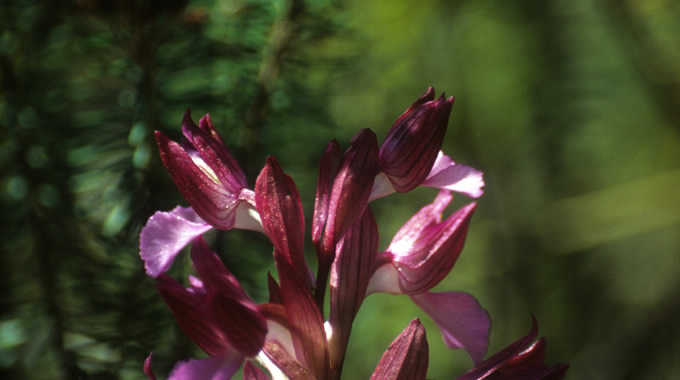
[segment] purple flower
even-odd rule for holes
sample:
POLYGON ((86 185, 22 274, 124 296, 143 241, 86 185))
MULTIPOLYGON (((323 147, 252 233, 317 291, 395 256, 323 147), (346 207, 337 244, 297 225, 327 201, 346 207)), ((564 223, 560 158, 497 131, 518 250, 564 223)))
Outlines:
POLYGON ((569 366, 563 362, 550 367, 543 364, 547 347, 545 338, 536 339, 538 332, 537 320, 532 316, 532 327, 528 335, 519 339, 504 349, 488 359, 482 362, 457 380, 513 380, 517 379, 538 380, 559 380, 564 378, 569 366))
POLYGON ((434 100, 434 88, 430 87, 425 94, 415 101, 397 120, 389 132, 379 151, 379 159, 380 171, 375 180, 369 199, 373 200, 395 192, 407 192, 421 185, 459 192, 475 198, 482 196, 484 183, 482 177, 483 173, 467 166, 456 163, 441 151, 442 144, 454 98, 446 98, 443 93, 438 99, 434 100))
MULTIPOLYGON (((228 379, 245 363, 244 379, 262 380, 268 375, 250 362, 258 362, 274 379, 340 379, 354 318, 368 295, 375 292, 407 295, 435 321, 448 348, 465 348, 481 371, 502 372, 521 365, 520 360, 504 358, 485 367, 481 361, 487 349, 490 323, 488 314, 471 295, 461 292, 429 292, 450 272, 461 253, 476 203, 466 205, 444 220, 441 215, 457 191, 474 198, 482 196, 482 172, 454 162, 440 150, 454 98, 435 98, 432 87, 397 120, 380 148, 372 130, 361 130, 343 153, 335 140, 330 143, 321 158, 311 230, 318 263, 316 274, 308 266, 304 252, 305 219, 298 188, 273 156, 268 158, 251 191, 242 171, 221 140, 207 115, 194 125, 187 110, 182 125, 184 139, 179 145, 157 131, 156 135, 164 164, 191 208, 178 207, 169 212, 155 212, 140 234, 140 253, 149 276, 156 278, 156 286, 184 333, 210 356, 206 359, 180 362, 170 374, 171 379, 228 379), (200 236, 213 227, 222 229, 243 228, 263 232, 272 243, 278 281, 268 274, 269 303, 256 304, 200 236), (369 202, 395 192, 407 192, 419 186, 440 188, 437 198, 409 219, 399 230, 385 252, 378 252, 378 227, 369 202), (166 274, 178 252, 192 240, 191 258, 198 277, 190 276, 188 289, 166 274), (326 286, 330 288, 329 316, 324 318, 326 286)), ((428 350, 425 328, 415 319, 387 349, 371 378, 376 379, 424 379, 427 370, 428 350)), ((149 355, 144 367, 146 376, 155 380, 149 355)))
POLYGON ((207 115, 201 119, 198 127, 191 118, 190 110, 187 110, 182 123, 183 140, 181 145, 169 139, 160 132, 155 132, 163 163, 171 174, 173 180, 182 194, 199 216, 214 227, 227 230, 235 227, 236 223, 244 223, 238 217, 239 208, 244 208, 239 212, 248 215, 248 207, 252 207, 252 194, 247 189, 245 175, 222 141, 207 115))
POLYGON ((192 240, 213 227, 226 230, 236 228, 263 231, 259 215, 255 208, 255 199, 253 191, 246 188, 245 175, 220 138, 207 115, 201 119, 198 127, 191 118, 188 109, 181 124, 184 137, 181 145, 169 139, 159 131, 155 133, 163 162, 181 193, 192 207, 188 208, 178 207, 169 212, 158 211, 148 221, 140 234, 140 253, 145 262, 147 274, 155 277, 168 270, 178 252, 192 240))
POLYGON ((392 294, 406 294, 433 319, 440 329, 445 343, 449 348, 464 348, 475 362, 481 361, 487 349, 490 324, 490 320, 487 313, 470 294, 459 292, 433 293, 428 291, 439 283, 452 269, 463 247, 470 220, 477 203, 468 204, 443 221, 441 214, 453 198, 449 191, 442 190, 432 204, 426 206, 413 216, 397 233, 385 252, 381 254, 377 260, 378 264, 368 286, 367 293, 384 292, 392 294))
POLYGON ((342 155, 337 141, 332 141, 322 155, 316 194, 312 230, 312 238, 318 255, 318 268, 316 288, 317 301, 320 306, 322 303, 330 268, 336 257, 336 245, 350 228, 364 212, 368 204, 375 177, 378 172, 378 149, 376 136, 371 130, 363 129, 352 140, 348 149, 342 155))
POLYGON ((379 161, 381 170, 387 177, 396 191, 401 192, 407 192, 417 187, 424 181, 433 165, 442 144, 447 127, 449 115, 454 101, 454 97, 446 98, 444 94, 434 101, 434 88, 430 87, 427 91, 408 108, 397 120, 388 133, 379 151, 379 161))
MULTIPOLYGON (((164 273, 157 278, 156 287, 173 314, 183 332, 208 354, 211 358, 178 363, 170 375, 170 379, 197 378, 230 378, 241 366, 245 358, 256 356, 262 348, 268 331, 266 317, 246 294, 236 279, 222 263, 215 253, 211 252, 201 237, 194 239, 191 255, 193 264, 199 277, 190 277, 191 287, 187 289, 164 273)), ((144 368, 150 370, 150 358, 149 364, 144 368)))

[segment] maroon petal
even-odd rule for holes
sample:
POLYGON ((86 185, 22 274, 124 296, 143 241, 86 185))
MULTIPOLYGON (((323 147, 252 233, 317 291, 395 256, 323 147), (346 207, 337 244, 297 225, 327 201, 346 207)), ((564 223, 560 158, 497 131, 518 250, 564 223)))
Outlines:
POLYGON ((546 353, 547 345, 545 338, 540 338, 534 342, 531 346, 511 359, 505 364, 508 366, 514 367, 523 366, 532 366, 541 365, 544 361, 546 353))
POLYGON ((304 283, 298 273, 285 260, 278 260, 276 264, 279 273, 281 298, 287 314, 296 357, 318 380, 327 378, 329 367, 329 355, 322 314, 317 307, 310 288, 304 283))
POLYGON ((234 275, 226 268, 218 256, 209 247, 202 237, 197 237, 193 242, 191 251, 192 263, 207 291, 211 293, 222 293, 230 297, 253 306, 255 305, 249 298, 234 275))
POLYGON ((243 380, 267 380, 270 378, 260 368, 252 364, 251 362, 247 361, 244 366, 243 373, 243 380))
POLYGON ((397 192, 406 192, 412 190, 423 182, 427 177, 441 148, 453 102, 453 97, 447 99, 443 94, 439 99, 434 100, 434 88, 429 88, 427 92, 412 105, 394 124, 380 148, 379 157, 381 170, 387 174, 397 192))
POLYGON ((417 108, 433 100, 435 95, 435 91, 434 87, 430 86, 412 105, 395 121, 395 124, 399 123, 413 112, 417 108))
POLYGON ((258 313, 255 305, 246 294, 235 277, 228 270, 216 254, 210 250, 203 238, 199 237, 194 240, 191 253, 194 266, 201 279, 203 285, 208 296, 208 303, 211 309, 213 319, 231 345, 244 356, 249 357, 255 356, 263 344, 267 330, 265 318, 258 313))
POLYGON ((215 227, 227 230, 233 228, 235 220, 235 215, 238 204, 238 194, 224 187, 224 185, 214 173, 202 163, 200 167, 180 145, 172 141, 160 132, 156 131, 156 137, 160 150, 162 162, 169 172, 178 189, 196 212, 201 218, 215 227))
POLYGON ((402 227, 393 240, 388 248, 388 252, 394 255, 394 264, 400 273, 400 286, 403 293, 410 294, 417 294, 425 292, 439 283, 451 270, 463 248, 471 217, 476 207, 476 203, 471 203, 457 211, 442 223, 441 218, 441 212, 451 199, 447 191, 442 191, 433 203, 423 208, 402 227))
POLYGON ((236 194, 243 188, 247 187, 245 175, 242 170, 221 139, 212 124, 209 115, 205 115, 200 121, 200 128, 191 120, 190 109, 187 109, 182 124, 182 128, 183 134, 197 152, 200 157, 212 170, 227 191, 236 194))
POLYGON ((317 252, 321 252, 320 245, 322 235, 328 216, 328 211, 329 201, 331 193, 333 181, 340 167, 342 156, 339 145, 336 140, 332 140, 323 154, 321 158, 314 208, 312 232, 312 240, 317 247, 317 252))
POLYGON ((457 380, 479 380, 483 379, 516 380, 522 379, 539 380, 559 380, 564 377, 569 366, 563 362, 548 368, 543 362, 546 346, 544 338, 534 342, 538 333, 538 328, 536 320, 532 315, 532 327, 527 336, 521 338, 488 359, 482 362, 462 376, 457 380))
POLYGON ((156 286, 165 302, 171 310, 179 326, 187 336, 207 353, 211 356, 216 356, 225 350, 229 345, 228 341, 221 330, 214 322, 212 314, 206 306, 207 304, 206 295, 189 292, 176 281, 165 274, 161 274, 157 279, 156 286))
POLYGON ((367 207, 363 215, 347 232, 338 244, 336 259, 333 263, 330 281, 330 313, 329 320, 333 333, 331 341, 332 368, 341 368, 353 321, 366 295, 369 281, 375 269, 375 264, 378 246, 378 231, 376 222, 370 207, 367 207))
POLYGON ((144 373, 147 377, 150 380, 156 380, 156 377, 151 366, 152 357, 153 353, 150 353, 146 359, 144 363, 144 367, 143 369, 144 373))
MULTIPOLYGON (((378 169, 377 154, 378 149, 376 135, 367 128, 358 133, 352 141, 350 146, 345 153, 339 170, 333 181, 328 209, 328 215, 321 248, 327 253, 334 251, 335 245, 346 231, 363 212, 367 204, 378 169)), ((333 254, 326 254, 326 256, 332 258, 333 254)))
POLYGON ((267 332, 266 319, 255 310, 250 308, 236 300, 221 293, 216 293, 211 296, 209 302, 212 308, 213 316, 220 329, 232 347, 246 357, 254 357, 262 349, 267 332))
POLYGON ((412 380, 425 379, 428 365, 428 345, 424 328, 418 319, 414 319, 408 326, 392 343, 382 357, 376 369, 370 378, 373 380, 412 380))
POLYGON ((282 256, 306 282, 311 290, 311 277, 307 275, 309 271, 304 258, 304 217, 300 197, 294 182, 289 176, 285 174, 274 157, 269 156, 266 164, 257 179, 255 187, 255 196, 257 209, 261 217, 265 232, 275 247, 275 253, 282 256))

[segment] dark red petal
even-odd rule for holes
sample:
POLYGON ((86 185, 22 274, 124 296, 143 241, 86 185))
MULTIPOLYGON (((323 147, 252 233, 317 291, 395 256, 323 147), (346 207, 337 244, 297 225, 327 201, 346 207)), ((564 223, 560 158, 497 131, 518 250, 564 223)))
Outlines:
POLYGON ((150 380, 156 380, 156 377, 151 366, 152 357, 153 353, 150 353, 148 357, 146 359, 144 363, 144 370, 143 368, 144 373, 147 377, 150 380))
POLYGON ((255 187, 255 196, 257 208, 260 215, 265 232, 275 247, 275 254, 281 255, 295 270, 308 285, 311 290, 312 286, 304 256, 304 217, 300 197, 294 182, 289 176, 284 173, 275 158, 271 156, 267 158, 266 164, 257 179, 255 187))
POLYGON ((329 367, 329 355, 322 314, 317 307, 310 288, 304 283, 298 273, 284 260, 276 260, 279 276, 281 297, 287 314, 296 357, 318 380, 327 378, 329 367))
POLYGON ((546 346, 547 346, 545 338, 541 338, 536 341, 528 348, 521 353, 509 360, 505 365, 508 366, 533 366, 540 365, 544 362, 546 351, 546 346))
POLYGON ((254 357, 262 349, 267 331, 266 320, 256 309, 250 308, 236 300, 221 293, 216 293, 211 296, 209 300, 216 323, 232 347, 244 356, 249 357, 254 357))
POLYGON ((558 364, 552 367, 548 368, 539 360, 544 354, 545 342, 538 341, 532 345, 538 334, 538 328, 536 320, 532 315, 532 327, 528 335, 519 339, 507 347, 490 358, 478 364, 475 368, 458 378, 458 380, 478 380, 487 378, 492 379, 523 379, 546 380, 558 380, 563 378, 569 366, 563 363, 558 364), (528 349, 535 352, 524 352, 528 349))
POLYGON ((192 263, 205 287, 208 292, 213 293, 222 293, 237 300, 254 305, 245 292, 236 278, 224 265, 218 256, 209 247, 202 237, 197 237, 193 242, 191 250, 192 263))
POLYGON ((190 109, 187 109, 182 124, 182 130, 184 135, 207 165, 212 169, 224 187, 229 191, 233 193, 238 194, 241 189, 247 187, 245 175, 242 170, 221 139, 212 124, 209 115, 205 115, 200 121, 200 128, 191 120, 190 109))
POLYGON ((267 380, 270 378, 260 368, 254 365, 250 362, 246 361, 243 371, 243 380, 267 380))
POLYGON ((194 266, 201 279, 207 295, 207 299, 213 319, 225 338, 231 345, 244 356, 249 357, 255 356, 262 347, 267 330, 266 321, 256 310, 256 305, 252 302, 233 275, 224 265, 217 255, 208 247, 203 238, 199 237, 194 240, 191 255, 194 266))
POLYGON ((430 89, 426 94, 415 102, 394 124, 381 146, 379 154, 380 167, 387 175, 396 191, 401 192, 407 192, 421 184, 427 177, 441 148, 453 102, 453 98, 445 98, 443 94, 438 100, 423 101, 433 96, 434 90, 430 89))
POLYGON ((425 379, 427 371, 429 357, 428 350, 428 345, 424 328, 418 319, 414 319, 408 326, 392 343, 382 357, 376 369, 370 378, 373 380, 413 380, 425 379))
POLYGON ((329 202, 333 181, 340 167, 342 156, 338 142, 334 140, 329 143, 327 148, 324 152, 321 158, 315 201, 313 218, 312 233, 312 240, 317 247, 317 252, 321 252, 319 245, 321 241, 322 235, 328 216, 328 210, 329 202))
POLYGON ((161 274, 157 279, 156 286, 165 302, 171 310, 179 326, 186 335, 207 353, 211 356, 215 356, 221 353, 229 344, 222 331, 216 325, 211 312, 207 307, 207 302, 205 295, 189 292, 176 281, 165 274, 161 274))
POLYGON ((225 188, 221 183, 217 182, 197 166, 187 152, 178 144, 170 140, 158 130, 156 136, 161 156, 161 160, 169 172, 178 189, 200 217, 215 227, 226 230, 233 228, 236 208, 238 204, 238 193, 235 194, 225 188))
POLYGON ((408 108, 395 122, 395 124, 399 122, 406 117, 415 109, 430 101, 434 100, 435 93, 435 89, 431 86, 430 87, 408 108))
POLYGON ((333 335, 331 342, 332 368, 341 368, 353 321, 365 297, 369 281, 375 269, 375 264, 379 242, 377 225, 373 214, 369 205, 362 216, 346 233, 338 244, 336 258, 332 266, 330 282, 330 312, 329 321, 333 330, 333 335))
MULTIPOLYGON (((476 203, 471 203, 457 211, 441 224, 434 220, 427 224, 421 225, 421 229, 416 236, 409 236, 406 240, 410 241, 409 250, 406 254, 392 252, 395 256, 394 262, 400 274, 400 289, 407 294, 417 294, 422 293, 436 286, 442 279, 446 277, 453 267, 463 248, 472 215, 476 207, 476 203)), ((406 225, 413 226, 412 219, 406 225)))
MULTIPOLYGON (((335 245, 346 231, 363 212, 367 204, 375 178, 378 172, 377 151, 377 140, 375 134, 367 128, 357 134, 344 155, 342 164, 334 180, 329 201, 328 215, 323 240, 323 251, 330 252, 334 251, 335 245)), ((334 257, 331 253, 330 258, 334 257)))

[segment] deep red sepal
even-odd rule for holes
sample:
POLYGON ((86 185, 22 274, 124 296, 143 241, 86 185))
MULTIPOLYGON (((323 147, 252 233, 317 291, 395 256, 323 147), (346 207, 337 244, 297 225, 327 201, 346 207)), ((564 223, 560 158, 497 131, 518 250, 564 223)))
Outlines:
MULTIPOLYGON (((333 181, 336 176, 342 161, 342 156, 339 145, 336 140, 332 140, 324 152, 321 158, 314 207, 312 231, 312 240, 317 249, 317 253, 321 255, 322 251, 320 245, 323 233, 328 217, 328 210, 333 181)), ((327 258, 320 257, 321 261, 328 262, 327 258)))
POLYGON ((243 380, 268 380, 269 378, 264 371, 250 362, 246 360, 243 370, 243 380))
POLYGON ((239 352, 244 356, 249 357, 255 356, 262 347, 267 331, 265 318, 256 311, 256 305, 247 295, 236 278, 224 265, 217 255, 209 248, 201 236, 193 241, 191 256, 193 264, 204 286, 210 311, 217 327, 221 330, 226 340, 239 352))
POLYGON ((463 248, 471 218, 476 208, 476 203, 471 203, 458 210, 442 223, 441 214, 452 198, 448 191, 441 191, 433 203, 424 207, 416 214, 398 231, 387 250, 394 256, 393 263, 399 272, 399 283, 402 292, 408 294, 420 294, 432 288, 448 275, 453 267, 463 248))
POLYGON ((202 159, 213 171, 226 190, 234 194, 238 194, 242 188, 247 187, 246 177, 244 173, 221 139, 218 133, 212 124, 209 115, 206 115, 199 121, 200 127, 196 126, 191 117, 190 112, 188 108, 182 122, 182 131, 186 139, 190 146, 184 147, 188 150, 194 149, 202 159))
POLYGON ((213 293, 221 293, 245 303, 255 305, 247 295, 236 278, 226 267, 216 253, 213 252, 201 236, 197 237, 199 238, 194 239, 191 250, 192 263, 208 292, 213 293))
POLYGON ((544 338, 535 341, 538 334, 538 328, 536 319, 532 314, 532 328, 526 336, 522 337, 488 359, 482 362, 462 376, 457 380, 480 380, 484 379, 505 380, 527 379, 532 380, 560 380, 564 378, 569 367, 567 363, 560 363, 550 367, 546 366, 543 361, 545 357, 546 344, 544 338))
POLYGON ((390 345, 382 357, 376 369, 372 375, 370 380, 416 380, 425 379, 428 366, 429 354, 429 350, 424 327, 418 319, 414 319, 407 327, 390 345))
POLYGON ((261 217, 263 226, 266 234, 274 245, 275 253, 280 255, 292 266, 308 287, 312 288, 311 277, 304 256, 304 217, 299 194, 296 186, 291 177, 285 174, 274 157, 269 156, 257 179, 255 187, 255 198, 258 211, 261 217))
POLYGON ((326 252, 325 257, 330 258, 329 266, 332 261, 335 245, 349 228, 362 214, 367 204, 375 178, 378 172, 377 151, 378 153, 377 139, 374 133, 368 129, 362 129, 354 138, 345 153, 339 170, 333 181, 328 209, 328 215, 322 241, 322 249, 326 252))
POLYGON ((212 309, 213 317, 216 323, 230 344, 234 348, 245 357, 254 357, 262 349, 267 332, 266 320, 256 309, 250 308, 237 300, 220 293, 216 293, 211 295, 209 302, 212 309))
POLYGON ((143 369, 144 373, 147 377, 150 380, 157 380, 155 375, 151 366, 151 364, 153 353, 149 353, 149 354, 145 361, 144 360, 144 365, 143 369))
POLYGON ((287 314, 296 357, 317 379, 327 379, 329 369, 329 358, 328 347, 324 327, 324 321, 320 311, 317 307, 311 291, 303 282, 299 275, 287 261, 277 259, 276 263, 279 275, 281 297, 287 314))
POLYGON ((365 297, 369 281, 374 272, 379 240, 377 223, 369 205, 362 215, 345 234, 338 244, 336 258, 332 266, 330 281, 330 310, 329 321, 333 331, 331 342, 332 368, 341 368, 350 334, 353 321, 365 297))
POLYGON ((407 192, 418 186, 427 178, 441 148, 453 102, 453 98, 447 98, 443 95, 438 99, 434 101, 434 90, 431 86, 425 94, 413 103, 406 112, 399 117, 389 132, 380 148, 379 156, 380 168, 387 175, 396 191, 401 192, 407 192))
POLYGON ((223 333, 214 322, 212 314, 208 307, 207 299, 205 294, 197 292, 190 292, 182 286, 175 280, 165 274, 161 274, 157 279, 156 286, 158 290, 165 302, 171 310, 179 326, 186 335, 207 353, 211 356, 215 356, 221 353, 229 343, 223 333))
POLYGON ((220 182, 216 181, 212 174, 199 168, 186 150, 157 130, 155 134, 159 148, 162 162, 169 172, 179 191, 189 203, 199 216, 214 227, 227 230, 233 228, 235 221, 236 208, 238 204, 238 193, 235 194, 223 186, 220 182))

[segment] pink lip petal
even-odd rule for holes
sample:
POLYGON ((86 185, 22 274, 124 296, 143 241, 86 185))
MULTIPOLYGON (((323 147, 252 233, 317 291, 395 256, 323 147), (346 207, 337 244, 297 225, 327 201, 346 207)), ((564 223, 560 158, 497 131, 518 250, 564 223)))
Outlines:
POLYGON ((146 273, 150 276, 155 278, 169 269, 178 252, 196 237, 213 228, 212 226, 202 220, 192 208, 184 208, 179 206, 169 212, 157 212, 150 218, 140 234, 140 255, 145 263, 146 273))

